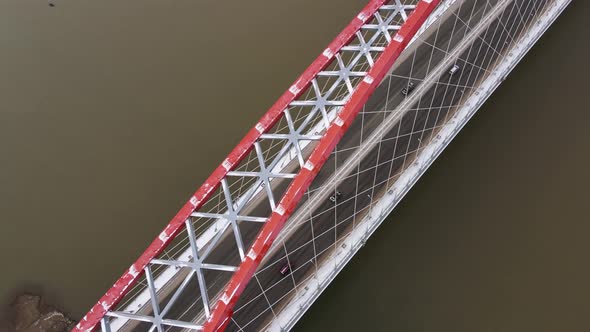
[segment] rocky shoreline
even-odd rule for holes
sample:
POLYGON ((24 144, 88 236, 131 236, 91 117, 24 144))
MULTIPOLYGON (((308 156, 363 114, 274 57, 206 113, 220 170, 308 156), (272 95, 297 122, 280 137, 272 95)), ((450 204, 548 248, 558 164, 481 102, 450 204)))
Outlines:
POLYGON ((76 322, 54 307, 44 302, 43 297, 29 294, 24 294, 16 297, 16 299, 10 304, 8 316, 8 321, 5 327, 0 328, 0 331, 21 332, 66 332, 71 330, 74 326, 76 322))

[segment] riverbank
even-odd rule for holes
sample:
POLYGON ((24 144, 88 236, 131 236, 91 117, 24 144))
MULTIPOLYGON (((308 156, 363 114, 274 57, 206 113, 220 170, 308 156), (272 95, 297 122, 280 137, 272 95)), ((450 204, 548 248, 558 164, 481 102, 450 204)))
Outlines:
POLYGON ((71 330, 75 326, 75 321, 71 319, 61 311, 48 303, 41 296, 30 294, 23 294, 17 296, 3 311, 3 319, 0 320, 0 332, 66 332, 71 330))

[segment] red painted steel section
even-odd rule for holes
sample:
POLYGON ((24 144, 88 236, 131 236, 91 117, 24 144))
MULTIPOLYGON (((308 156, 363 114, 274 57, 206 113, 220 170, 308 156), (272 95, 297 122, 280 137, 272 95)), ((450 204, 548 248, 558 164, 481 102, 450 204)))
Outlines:
POLYGON ((349 101, 343 108, 338 116, 331 125, 310 156, 305 167, 301 169, 287 190, 280 203, 262 229, 244 260, 228 284, 222 296, 204 327, 204 332, 218 332, 223 331, 230 321, 233 309, 243 291, 289 217, 296 207, 301 198, 332 152, 336 145, 352 123, 370 96, 375 90, 400 54, 441 0, 421 0, 415 9, 371 69, 368 74, 353 93, 349 101))
POLYGON ((283 110, 304 91, 311 84, 311 80, 332 62, 336 53, 353 39, 356 33, 373 15, 386 0, 371 0, 362 10, 329 45, 327 49, 319 56, 315 60, 283 95, 276 102, 230 153, 221 165, 217 167, 211 175, 172 219, 166 227, 129 269, 115 283, 99 301, 91 309, 71 332, 91 331, 96 328, 108 310, 113 309, 135 283, 149 262, 159 254, 174 238, 180 231, 190 214, 201 207, 211 196, 219 185, 221 180, 246 157, 252 148, 255 141, 260 138, 261 134, 267 132, 281 118, 283 110))

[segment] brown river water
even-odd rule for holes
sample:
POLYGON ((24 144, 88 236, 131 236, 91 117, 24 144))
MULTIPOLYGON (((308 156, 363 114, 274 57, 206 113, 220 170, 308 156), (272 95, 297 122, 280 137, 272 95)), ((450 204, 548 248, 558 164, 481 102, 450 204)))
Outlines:
MULTIPOLYGON (((40 292, 75 318, 81 317, 126 269, 267 108, 364 5, 364 0, 224 0, 129 0, 125 1, 55 0, 52 8, 43 0, 0 0, 0 302, 8 303, 13 295, 24 290, 40 292)), ((589 200, 590 108, 586 105, 588 68, 589 1, 575 0, 479 112, 296 327, 296 331, 590 331, 590 208, 589 200)))

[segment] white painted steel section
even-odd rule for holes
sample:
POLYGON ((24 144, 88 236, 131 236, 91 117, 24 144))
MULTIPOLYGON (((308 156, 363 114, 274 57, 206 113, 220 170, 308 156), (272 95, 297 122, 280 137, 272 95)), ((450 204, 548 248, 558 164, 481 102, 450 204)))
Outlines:
POLYGON ((266 331, 289 331, 338 274, 397 205, 416 182, 453 139, 512 70, 567 6, 573 0, 555 0, 538 20, 522 38, 520 42, 509 50, 505 59, 497 65, 492 74, 486 77, 463 105, 443 127, 438 134, 418 156, 416 160, 392 186, 382 198, 372 207, 371 211, 347 237, 343 239, 337 251, 333 252, 318 268, 316 275, 299 286, 299 292, 277 316, 266 331))

